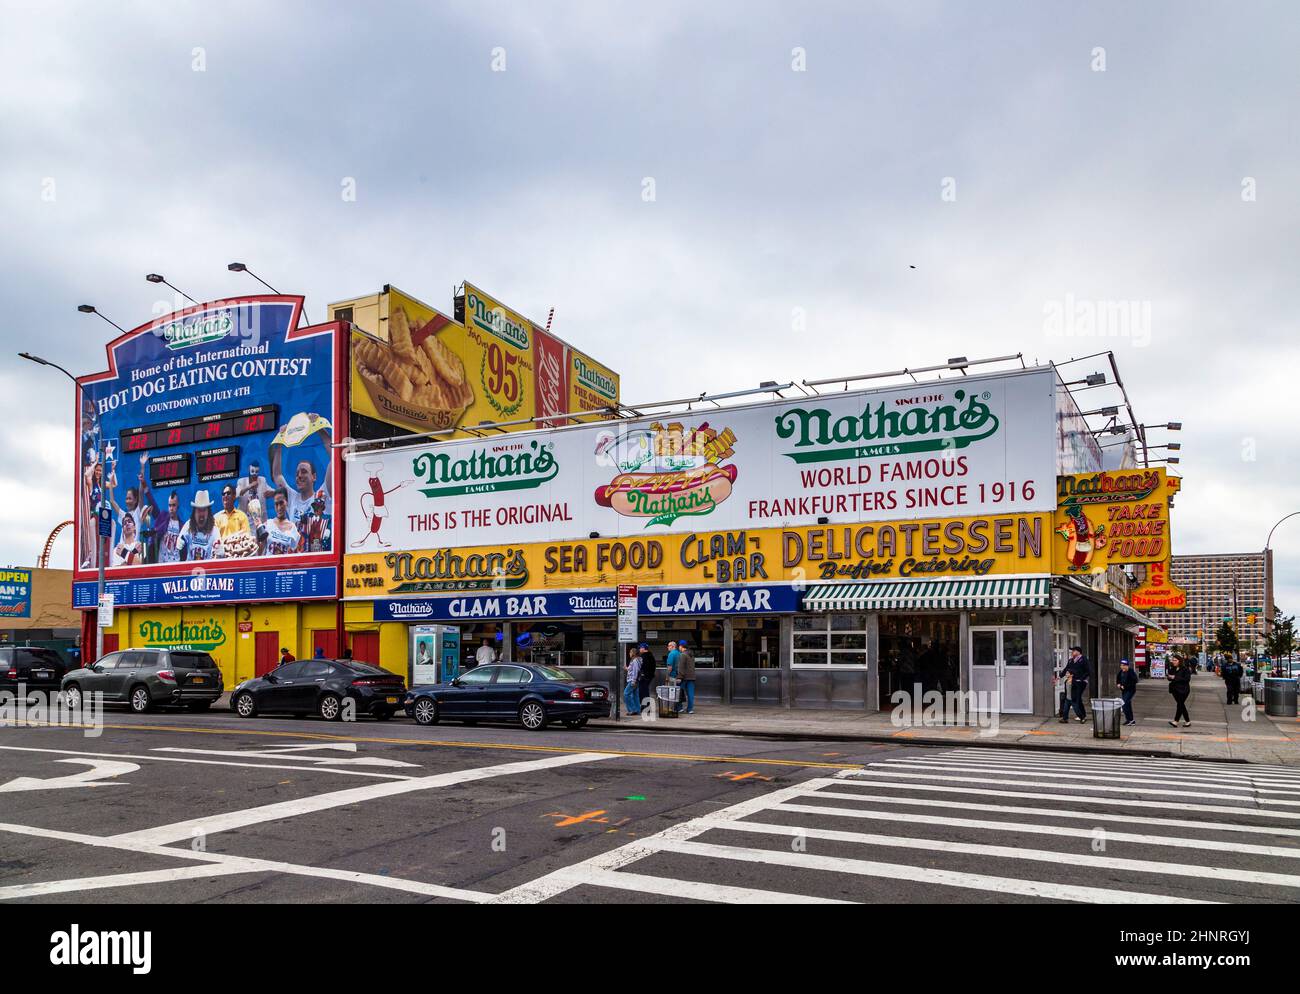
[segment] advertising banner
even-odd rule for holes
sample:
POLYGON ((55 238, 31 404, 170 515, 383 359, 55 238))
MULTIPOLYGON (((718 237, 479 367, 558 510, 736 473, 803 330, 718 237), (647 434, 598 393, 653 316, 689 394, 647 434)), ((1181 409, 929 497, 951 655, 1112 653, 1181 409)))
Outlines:
POLYGON ((351 338, 352 411, 413 431, 432 431, 456 426, 474 401, 463 358, 450 330, 456 323, 450 318, 392 287, 388 291, 387 341, 354 329, 351 338))
POLYGON ((569 361, 569 382, 568 411, 599 410, 618 403, 620 398, 620 384, 618 375, 579 351, 571 349, 569 361))
MULTIPOLYGON (((117 607, 157 606, 190 603, 271 601, 337 597, 337 567, 332 566, 295 569, 222 572, 218 569, 203 569, 191 574, 106 580, 105 591, 112 595, 117 607)), ((73 607, 78 608, 94 608, 96 601, 96 581, 77 581, 73 588, 73 607)))
POLYGON ((540 328, 533 326, 533 337, 535 380, 535 409, 537 417, 546 419, 538 422, 539 427, 548 428, 561 427, 569 423, 568 419, 554 416, 569 412, 569 363, 568 348, 562 341, 540 328))
MULTIPOLYGON (((595 617, 623 620, 616 589, 594 591, 470 595, 375 601, 373 608, 374 621, 478 620, 595 617)), ((685 588, 650 591, 642 590, 636 595, 636 607, 625 616, 681 616, 737 613, 791 613, 798 610, 801 593, 790 585, 761 585, 735 588, 721 587, 685 588)), ((620 626, 619 641, 634 641, 638 638, 634 622, 628 636, 620 626)))
POLYGON ((474 399, 464 417, 464 424, 472 427, 484 421, 493 422, 516 421, 532 418, 537 413, 533 343, 534 329, 533 323, 466 281, 463 298, 463 325, 453 325, 448 331, 448 344, 462 358, 474 399))
POLYGON ((1174 583, 1170 577, 1169 558, 1162 561, 1147 564, 1145 581, 1132 592, 1131 603, 1134 608, 1141 610, 1157 608, 1170 611, 1181 610, 1186 607, 1187 595, 1185 590, 1174 583))
POLYGON ((617 539, 588 539, 571 542, 433 548, 417 551, 373 552, 345 557, 344 595, 351 598, 418 596, 451 592, 501 593, 537 589, 605 587, 622 582, 650 586, 911 578, 1049 573, 1050 569, 1050 514, 916 520, 881 524, 745 530, 617 539))
POLYGON ((1108 471, 1078 475, 1065 475, 1058 478, 1054 531, 1062 554, 1055 557, 1055 572, 1059 574, 1102 573, 1108 566, 1165 562, 1170 555, 1169 515, 1168 502, 1170 490, 1164 469, 1157 468, 1108 471))
POLYGON ((939 383, 835 395, 653 419, 629 420, 359 454, 348 461, 349 494, 348 551, 409 550, 476 545, 508 546, 600 536, 652 536, 665 533, 805 526, 826 518, 838 524, 943 517, 1050 512, 1055 508, 1053 371, 1046 369, 1000 376, 960 378, 939 383))
MULTIPOLYGON (((160 318, 119 337, 108 346, 108 371, 81 378, 76 506, 77 580, 89 578, 98 565, 97 512, 104 507, 111 513, 108 567, 109 577, 187 575, 199 563, 225 570, 298 568, 337 563, 333 478, 340 461, 332 446, 339 387, 334 324, 300 328, 301 297, 263 296, 203 304, 160 318)), ((136 602, 119 596, 118 605, 136 602)))
POLYGON ((0 619, 9 618, 30 618, 32 597, 32 573, 30 569, 0 569, 0 619))

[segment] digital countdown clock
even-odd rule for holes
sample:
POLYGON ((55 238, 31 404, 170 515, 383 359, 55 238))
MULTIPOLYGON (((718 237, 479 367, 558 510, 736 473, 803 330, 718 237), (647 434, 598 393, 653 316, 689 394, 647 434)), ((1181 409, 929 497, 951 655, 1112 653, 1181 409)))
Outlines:
POLYGON ((274 430, 278 427, 278 405, 271 404, 145 426, 122 429, 120 433, 121 451, 127 453, 174 447, 199 442, 205 442, 274 430))
POLYGON ((148 471, 151 487, 184 485, 189 483, 191 474, 191 455, 187 453, 179 453, 149 459, 148 471))
POLYGON ((240 446, 226 446, 217 448, 199 450, 195 454, 196 469, 199 483, 204 483, 235 478, 239 475, 240 453, 240 446))

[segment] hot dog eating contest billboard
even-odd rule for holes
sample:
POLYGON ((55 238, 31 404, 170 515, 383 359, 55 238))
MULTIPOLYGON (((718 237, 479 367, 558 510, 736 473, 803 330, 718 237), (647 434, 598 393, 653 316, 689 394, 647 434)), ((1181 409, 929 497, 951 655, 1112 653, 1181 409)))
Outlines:
POLYGON ((105 531, 107 588, 119 606, 194 602, 283 600, 337 595, 336 483, 342 464, 333 443, 343 395, 343 352, 338 324, 303 326, 301 296, 251 296, 202 304, 147 322, 108 344, 106 371, 79 378, 74 607, 92 607, 105 531))

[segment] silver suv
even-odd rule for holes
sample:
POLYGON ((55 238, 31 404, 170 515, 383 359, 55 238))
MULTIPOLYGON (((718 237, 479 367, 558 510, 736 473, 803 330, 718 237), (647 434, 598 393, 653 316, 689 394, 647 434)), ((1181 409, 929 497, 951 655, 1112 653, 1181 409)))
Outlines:
POLYGON ((185 706, 193 710, 205 710, 223 694, 223 679, 219 667, 210 655, 204 652, 161 649, 127 649, 106 655, 88 666, 70 671, 62 678, 61 689, 69 706, 80 707, 83 694, 102 693, 104 702, 127 703, 133 712, 144 713, 159 705, 185 706))

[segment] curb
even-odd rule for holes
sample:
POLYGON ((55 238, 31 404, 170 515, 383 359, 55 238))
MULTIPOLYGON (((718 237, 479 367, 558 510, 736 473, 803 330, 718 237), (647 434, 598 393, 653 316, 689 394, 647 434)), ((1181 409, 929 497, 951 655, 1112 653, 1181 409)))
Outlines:
MULTIPOLYGON (((746 737, 774 741, 804 741, 865 742, 932 747, 958 747, 968 743, 944 738, 920 737, 900 739, 890 735, 874 733, 798 733, 773 730, 695 728, 685 734, 746 737)), ((1249 761, 1242 758, 1189 756, 1158 747, 1122 750, 1114 748, 1079 744, 1053 745, 1018 742, 980 741, 980 747, 1098 755, 1181 759, 1193 761, 1239 765, 1251 765, 1249 761)), ((649 734, 683 734, 676 728, 659 728, 656 723, 594 720, 587 726, 593 729, 637 732, 649 734)))

